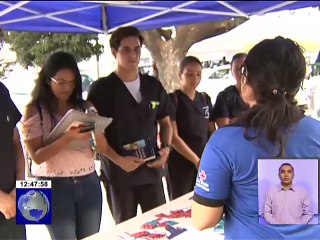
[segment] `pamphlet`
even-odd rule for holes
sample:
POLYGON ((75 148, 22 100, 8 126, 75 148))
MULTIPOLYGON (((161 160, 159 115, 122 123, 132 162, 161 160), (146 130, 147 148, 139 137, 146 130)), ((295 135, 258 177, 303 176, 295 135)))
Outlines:
POLYGON ((150 161, 156 159, 156 153, 153 147, 149 138, 147 139, 142 139, 132 143, 124 145, 123 147, 125 150, 124 149, 124 154, 127 156, 134 156, 138 158, 141 158, 145 160, 145 162, 150 161))
POLYGON ((94 125, 95 132, 96 131, 104 131, 105 128, 112 122, 112 118, 103 117, 98 115, 97 114, 92 112, 86 113, 77 110, 71 109, 65 115, 61 120, 50 133, 46 138, 44 141, 47 145, 48 144, 54 141, 61 136, 68 130, 71 128, 75 127, 79 127, 79 125, 86 126, 90 125, 94 125))

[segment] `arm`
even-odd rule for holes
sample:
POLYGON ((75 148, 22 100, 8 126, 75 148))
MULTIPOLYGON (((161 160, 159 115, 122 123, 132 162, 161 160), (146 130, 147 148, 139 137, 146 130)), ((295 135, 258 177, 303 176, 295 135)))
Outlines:
MULTIPOLYGON (((6 219, 8 219, 13 218, 16 214, 16 188, 13 188, 9 194, 0 190, 0 210, 4 215, 6 219)), ((24 157, 21 144, 20 141, 19 133, 17 128, 14 128, 14 135, 13 142, 15 146, 16 158, 17 161, 16 166, 16 179, 19 180, 23 180, 25 176, 25 167, 24 169, 25 164, 24 157)))
POLYGON ((229 118, 216 118, 215 120, 217 124, 218 128, 220 128, 231 123, 231 119, 229 118))
POLYGON ((173 131, 172 144, 173 148, 179 153, 194 164, 198 168, 200 161, 199 157, 195 154, 183 140, 179 135, 178 133, 176 121, 171 121, 172 131, 173 131))
MULTIPOLYGON (((171 144, 172 136, 172 129, 169 116, 166 116, 158 121, 160 126, 160 140, 162 144, 171 144)), ((146 165, 149 167, 156 168, 161 167, 166 164, 170 151, 170 149, 168 148, 163 148, 159 150, 160 158, 160 159, 146 165)))
POLYGON ((209 122, 208 124, 209 136, 211 136, 216 130, 215 122, 209 122))
MULTIPOLYGON (((15 146, 16 160, 17 160, 16 167, 16 180, 24 180, 25 178, 25 159, 23 153, 22 147, 21 145, 19 132, 17 128, 15 128, 14 131, 14 137, 13 141, 15 146)), ((10 194, 15 200, 16 194, 16 190, 15 188, 11 190, 10 194)))
POLYGON ((227 94, 223 91, 218 94, 218 95, 214 106, 212 112, 213 118, 214 120, 217 124, 218 128, 222 127, 231 123, 230 114, 228 107, 227 94))
POLYGON ((209 207, 205 206, 193 201, 192 206, 192 222, 195 227, 199 230, 202 230, 216 226, 220 221, 222 219, 223 213, 223 206, 217 207, 209 207))
POLYGON ((131 172, 137 169, 140 165, 144 164, 144 160, 136 157, 130 156, 128 156, 124 157, 118 154, 114 150, 108 143, 107 139, 103 136, 104 140, 104 144, 102 146, 101 153, 106 155, 110 161, 111 161, 122 169, 127 172, 131 172))
MULTIPOLYGON (((96 152, 100 154, 105 154, 106 152, 107 144, 106 139, 103 132, 98 130, 95 130, 94 132, 94 136, 96 143, 96 152)), ((92 101, 87 100, 86 102, 86 106, 87 112, 88 112, 99 115, 98 114, 97 111, 95 107, 91 102, 92 101)))
POLYGON ((271 195, 270 191, 270 189, 266 195, 264 205, 264 212, 263 214, 264 218, 268 223, 273 224, 275 223, 275 220, 273 219, 272 212, 272 199, 270 195, 271 195))
POLYGON ((15 128, 14 131, 14 142, 16 155, 17 159, 16 170, 16 179, 19 180, 24 180, 25 178, 25 160, 22 148, 22 145, 21 145, 19 132, 17 128, 15 128))
MULTIPOLYGON (((67 144, 73 140, 89 140, 90 136, 90 133, 80 133, 78 128, 73 130, 70 130, 65 133, 59 138, 53 142, 47 145, 44 145, 42 139, 42 133, 40 136, 38 135, 33 138, 28 139, 24 141, 26 148, 32 159, 34 161, 38 164, 40 164, 51 158, 61 151, 67 144)), ((24 119, 29 119, 36 115, 39 112, 35 106, 31 106, 26 108, 24 119)), ((27 135, 30 133, 24 133, 27 135)))
MULTIPOLYGON (((55 141, 50 144, 43 146, 42 140, 42 136, 40 137, 35 138, 31 140, 25 141, 25 144, 26 148, 32 159, 32 160, 38 164, 40 164, 55 156, 58 153, 73 139, 75 139, 69 134, 65 134, 59 138, 55 141)), ((88 138, 89 140, 90 133, 83 133, 84 137, 88 138)), ((79 135, 79 129, 75 130, 70 130, 69 132, 73 131, 74 133, 79 135)))
POLYGON ((106 154, 107 144, 106 139, 103 133, 104 132, 99 132, 95 131, 94 133, 96 142, 96 152, 100 154, 106 154))
POLYGON ((313 217, 313 213, 311 201, 306 191, 305 190, 304 198, 303 196, 302 202, 302 206, 303 210, 301 223, 304 224, 306 224, 311 221, 313 217))
POLYGON ((231 159, 226 158, 227 154, 215 145, 219 140, 219 134, 215 134, 207 144, 205 149, 202 155, 194 192, 192 208, 192 222, 197 229, 202 230, 206 228, 213 227, 221 220, 224 206, 227 206, 227 200, 232 190, 232 169, 230 169, 230 163, 231 159))
POLYGON ((159 119, 160 131, 160 139, 161 143, 165 143, 170 144, 172 140, 172 129, 169 116, 168 116, 164 118, 160 120, 159 119))
POLYGON ((205 94, 207 97, 207 101, 209 108, 209 114, 208 131, 208 140, 212 134, 216 131, 216 128, 214 116, 214 111, 210 96, 206 94, 205 94))

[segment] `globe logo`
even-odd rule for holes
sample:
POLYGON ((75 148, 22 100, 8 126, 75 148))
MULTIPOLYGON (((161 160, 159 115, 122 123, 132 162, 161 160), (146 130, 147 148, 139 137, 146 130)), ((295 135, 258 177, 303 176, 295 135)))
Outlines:
POLYGON ((46 216, 48 214, 49 210, 49 201, 47 197, 43 192, 36 190, 30 190, 25 194, 21 195, 18 201, 18 208, 24 218, 30 221, 32 221, 36 222, 40 220, 46 216))

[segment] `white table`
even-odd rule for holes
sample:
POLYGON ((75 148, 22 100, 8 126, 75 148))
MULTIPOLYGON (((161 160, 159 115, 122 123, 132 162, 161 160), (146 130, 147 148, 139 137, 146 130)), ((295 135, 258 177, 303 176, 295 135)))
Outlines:
MULTIPOLYGON (((131 235, 125 233, 130 233, 130 234, 145 230, 140 227, 145 223, 157 219, 156 215, 161 213, 170 214, 170 211, 175 210, 186 208, 190 207, 192 200, 190 199, 193 195, 193 192, 191 192, 175 200, 149 211, 134 218, 130 219, 115 226, 112 230, 106 232, 102 232, 92 235, 84 240, 106 240, 104 239, 112 240, 135 239, 129 236, 131 235)), ((178 236, 172 239, 177 240, 183 240, 206 239, 215 239, 220 240, 224 239, 224 236, 213 231, 213 229, 202 231, 201 232, 193 228, 190 218, 180 218, 176 219, 172 219, 172 221, 179 222, 179 226, 182 226, 188 230, 182 233, 178 236)))

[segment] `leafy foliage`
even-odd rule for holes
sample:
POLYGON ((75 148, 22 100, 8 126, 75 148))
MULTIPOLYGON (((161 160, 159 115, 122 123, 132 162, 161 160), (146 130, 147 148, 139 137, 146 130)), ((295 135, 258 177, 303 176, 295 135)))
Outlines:
POLYGON ((16 32, 5 32, 5 42, 11 45, 11 50, 16 51, 17 57, 17 62, 26 68, 30 66, 41 66, 47 57, 52 53, 60 50, 69 52, 69 53, 73 54, 77 61, 88 60, 92 56, 96 55, 100 55, 103 51, 103 45, 99 44, 98 39, 98 35, 90 34, 73 34, 51 33, 16 32))

